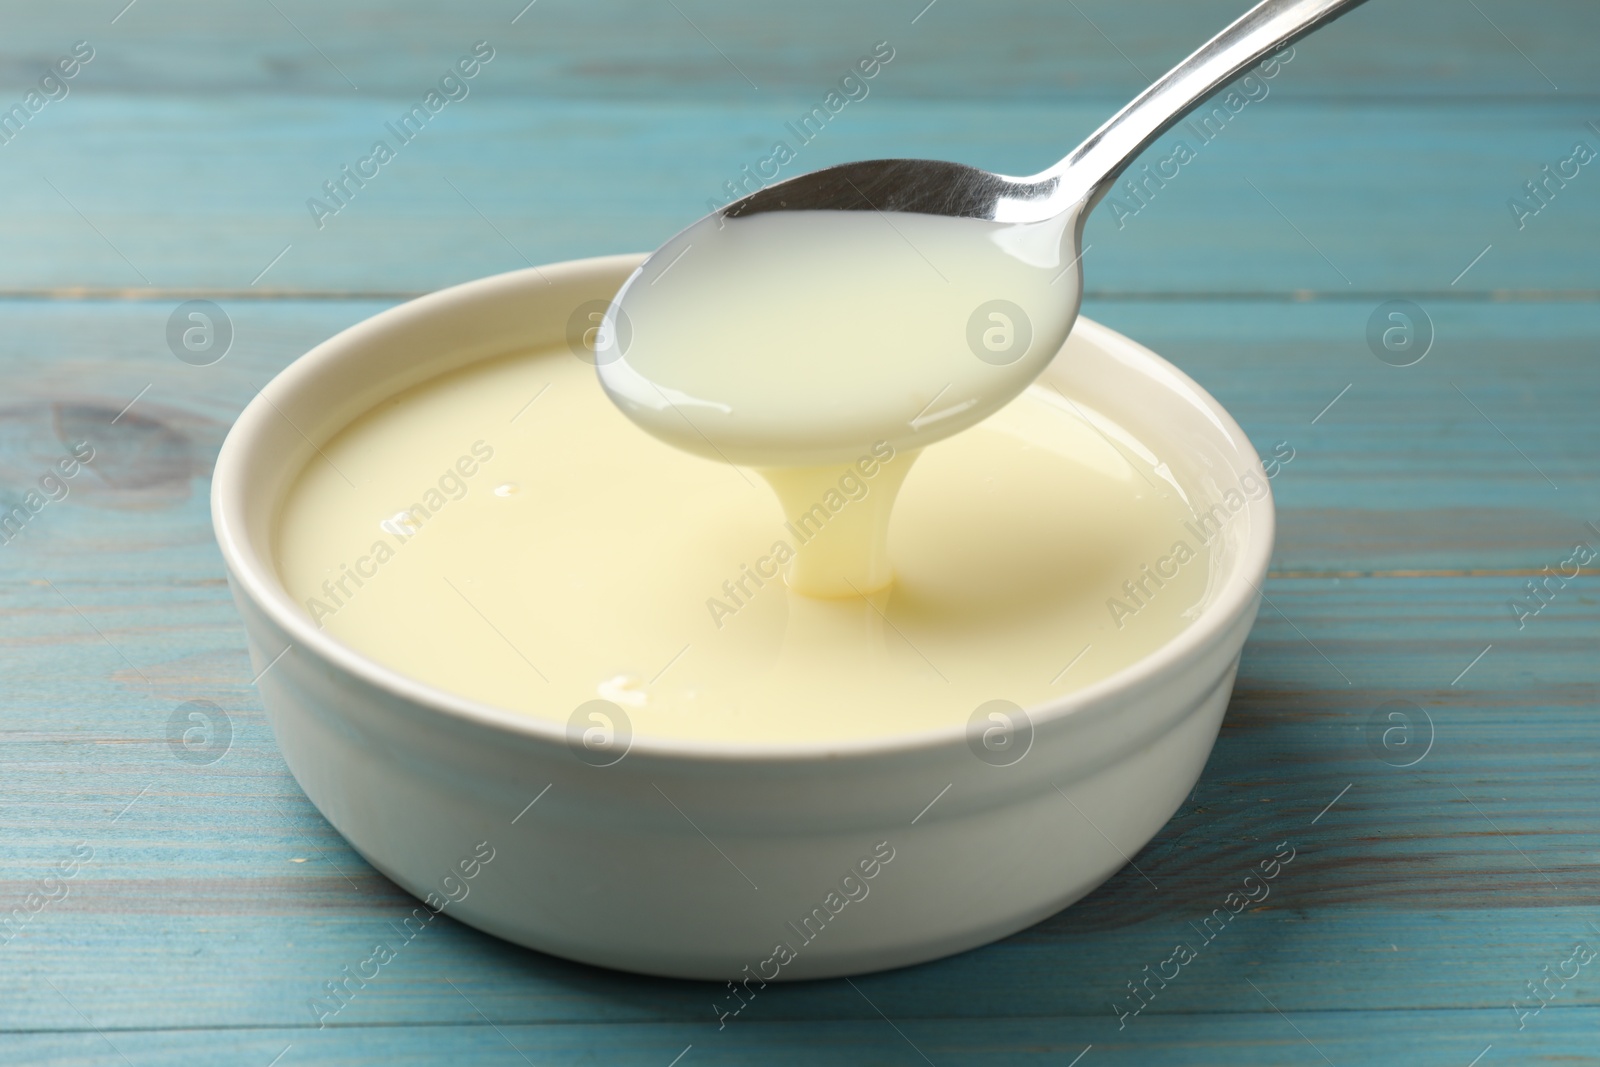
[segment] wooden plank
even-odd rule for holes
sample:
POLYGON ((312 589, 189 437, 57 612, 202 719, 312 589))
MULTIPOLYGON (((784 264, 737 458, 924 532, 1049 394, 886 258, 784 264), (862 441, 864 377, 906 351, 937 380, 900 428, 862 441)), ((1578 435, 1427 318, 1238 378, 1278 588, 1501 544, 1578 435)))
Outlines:
MULTIPOLYGON (((396 951, 395 961, 358 989, 328 1026, 470 1025, 481 1010, 500 1023, 679 1022, 716 1025, 717 1013, 738 1007, 721 984, 673 982, 603 972, 524 951, 444 920, 407 943, 393 930, 417 902, 376 899, 363 909, 314 907, 303 881, 238 878, 229 896, 274 902, 251 910, 224 909, 189 886, 165 907, 157 903, 179 880, 128 879, 83 891, 95 900, 52 907, 6 948, 4 1031, 82 1029, 82 1021, 43 978, 94 1007, 94 1024, 110 1029, 185 1029, 218 1025, 317 1029, 321 1015, 311 1002, 383 942, 396 951), (457 1000, 444 978, 460 986, 469 1001, 457 1000)), ((1146 916, 1097 929, 1076 912, 961 958, 854 981, 896 1019, 1081 1019, 1117 1031, 1118 1016, 1139 1007, 1126 985, 1144 981, 1183 943, 1197 956, 1166 984, 1141 988, 1140 1024, 1171 1016, 1271 1013, 1245 979, 1274 990, 1273 999, 1285 1012, 1494 1010, 1516 1031, 1515 999, 1526 1011, 1539 1007, 1525 987, 1565 960, 1579 940, 1594 947, 1591 881, 1584 902, 1557 907, 1452 908, 1419 899, 1432 871, 1418 870, 1406 888, 1381 878, 1343 885, 1362 905, 1332 908, 1305 898, 1236 917, 1206 942, 1205 922, 1255 865, 1250 859, 1206 885, 1156 879, 1172 908, 1146 900, 1146 916)), ((740 1015, 738 1023, 873 1018, 848 982, 758 989, 757 1006, 740 1015)), ((1340 865, 1370 872, 1397 864, 1346 852, 1296 873, 1290 866, 1276 884, 1322 879, 1340 865)), ((1556 1008, 1598 1003, 1593 974, 1549 990, 1556 1008)), ((1123 882, 1100 892, 1152 897, 1149 885, 1123 882)), ((1536 896, 1533 874, 1512 900, 1536 896)), ((1261 840, 1255 849, 1269 857, 1278 841, 1261 840)), ((1294 861, 1317 859, 1310 845, 1294 861)))
MULTIPOLYGON (((512 1023, 345 1028, 322 1031, 201 1028, 174 1033, 144 1030, 18 1035, 9 1048, 39 1067, 88 1067, 121 1062, 119 1054, 144 1067, 219 1062, 266 1065, 277 1055, 281 1064, 336 1065, 377 1063, 429 1067, 442 1062, 614 1064, 620 1067, 690 1067, 694 1065, 811 1065, 817 1063, 1016 1067, 1044 1063, 1068 1065, 1092 1045, 1080 1063, 1138 1067, 1154 1062, 1182 1067, 1231 1063, 1255 1067, 1331 1062, 1346 1067, 1403 1063, 1417 1067, 1465 1067, 1491 1047, 1481 1062, 1556 1065, 1592 1060, 1598 1010, 1550 1007, 1524 1033, 1506 1032, 1507 1011, 1481 1009, 1434 1013, 1400 1011, 1238 1014, 1140 1019, 1123 1033, 1075 1020, 958 1020, 905 1022, 877 1017, 855 1021, 732 1024, 725 1030, 693 1024, 519 1026, 512 1023)), ((1262 987, 1275 1000, 1276 987, 1262 987)))
MULTIPOLYGON (((1600 447, 1594 362, 1600 330, 1600 308, 1592 304, 1474 304, 1423 299, 1437 340, 1421 363, 1400 369, 1377 360, 1365 339, 1375 302, 1091 301, 1086 311, 1165 354, 1219 396, 1265 456, 1293 456, 1272 481, 1282 521, 1274 567, 1282 573, 1496 570, 1503 597, 1513 597, 1534 570, 1561 562, 1580 539, 1599 545, 1600 491, 1592 458, 1600 447)), ((165 326, 178 300, 145 302, 21 302, 8 305, 5 353, 9 392, 0 408, 0 500, 10 505, 73 440, 87 439, 101 456, 91 472, 0 552, 0 572, 17 581, 85 582, 114 589, 128 578, 141 590, 152 576, 215 587, 220 571, 208 524, 206 476, 233 416, 271 375, 321 339, 385 306, 379 302, 221 300, 236 333, 235 350, 214 366, 192 368, 166 349, 165 326)))
MULTIPOLYGON (((1027 173, 1050 162, 1105 117, 1104 107, 1079 102, 988 104, 868 101, 842 114, 804 147, 786 127, 805 107, 775 100, 739 104, 470 99, 442 113, 346 202, 320 229, 307 201, 335 206, 322 187, 366 155, 403 108, 387 100, 263 98, 185 101, 83 95, 45 112, 8 146, 0 191, 13 209, 0 218, 0 240, 14 251, 0 262, 0 291, 83 286, 417 292, 532 263, 651 248, 728 196, 723 187, 766 156, 777 138, 799 148, 789 174, 845 160, 891 155, 961 160, 1009 173, 1027 173), (105 158, 119 161, 116 183, 99 177, 105 158)), ((1540 106, 1487 102, 1465 109, 1419 104, 1298 102, 1273 96, 1245 108, 1206 145, 1190 132, 1165 137, 1145 158, 1156 169, 1185 141, 1197 154, 1147 183, 1139 199, 1123 191, 1096 211, 1086 231, 1085 277, 1094 293, 1169 293, 1484 294, 1495 290, 1570 291, 1593 301, 1600 285, 1588 236, 1600 225, 1600 161, 1585 166, 1534 215, 1517 219, 1507 204, 1544 165, 1557 165, 1580 139, 1600 152, 1599 111, 1578 100, 1540 106)))
MULTIPOLYGON (((984 5, 904 0, 868 5, 832 0, 797 6, 769 0, 734 5, 682 0, 675 6, 644 0, 614 0, 602 5, 499 0, 492 4, 440 6, 414 0, 319 5, 303 0, 280 0, 277 6, 173 1, 135 6, 112 22, 124 3, 35 5, 10 13, 0 59, 14 83, 29 83, 74 40, 89 39, 98 49, 81 91, 188 95, 355 96, 406 97, 419 93, 474 41, 487 38, 497 50, 491 77, 496 92, 535 97, 736 100, 758 94, 821 96, 874 41, 888 39, 897 47, 892 91, 918 99, 1096 98, 1120 104, 1245 10, 1246 0, 1079 0, 1072 5, 1036 0, 984 5)), ((1588 49, 1600 28, 1594 6, 1581 0, 1479 0, 1480 11, 1451 0, 1369 4, 1299 48, 1302 76, 1288 92, 1319 96, 1488 98, 1596 93, 1600 81, 1588 49)))

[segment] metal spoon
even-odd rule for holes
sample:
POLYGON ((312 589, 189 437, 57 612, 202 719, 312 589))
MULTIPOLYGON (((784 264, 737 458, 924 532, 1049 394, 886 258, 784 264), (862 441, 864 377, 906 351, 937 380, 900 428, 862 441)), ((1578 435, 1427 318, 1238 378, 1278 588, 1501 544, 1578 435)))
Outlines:
MULTIPOLYGON (((1083 284, 1078 270, 1084 219, 1136 157, 1166 131, 1257 62, 1361 4, 1365 0, 1263 0, 1135 98, 1056 165, 1029 177, 1010 177, 951 162, 899 159, 847 163, 786 179, 725 206, 679 234, 650 257, 615 297, 598 340, 595 357, 602 385, 627 415, 654 435, 690 451, 748 466, 798 466, 848 462, 866 442, 881 438, 900 448, 917 448, 977 422, 1017 396, 1056 354, 1075 321, 1083 284), (1027 339, 1013 358, 982 352, 964 306, 944 316, 936 278, 900 274, 923 269, 905 252, 907 244, 947 283, 965 258, 940 227, 951 226, 981 255, 993 256, 993 246, 1033 241, 1020 258, 1069 279, 1069 285, 1030 289, 1033 304, 995 313, 999 339, 1023 318, 1027 339), (783 264, 783 245, 749 240, 765 232, 839 242, 839 262, 858 266, 856 274, 816 295, 795 293, 806 277, 783 264), (880 321, 924 326, 938 317, 939 322, 897 349, 889 332, 843 355, 819 358, 880 321), (848 213, 875 212, 890 225, 875 229, 877 245, 856 245, 848 213), (888 307, 873 310, 857 292, 876 285, 888 307), (936 239, 946 262, 940 269, 918 244, 936 239), (795 318, 787 310, 799 300, 812 318, 795 318), (931 223, 916 216, 972 221, 931 223)), ((979 261, 968 275, 966 292, 1016 279, 979 261)))
POLYGON ((1136 97, 1057 164, 1031 177, 1008 177, 951 162, 897 159, 847 163, 786 179, 723 207, 718 213, 728 219, 775 211, 880 210, 987 219, 1003 222, 1041 221, 1082 206, 1079 224, 1114 184, 1126 167, 1161 135, 1259 61, 1357 7, 1366 0, 1263 0, 1136 97))

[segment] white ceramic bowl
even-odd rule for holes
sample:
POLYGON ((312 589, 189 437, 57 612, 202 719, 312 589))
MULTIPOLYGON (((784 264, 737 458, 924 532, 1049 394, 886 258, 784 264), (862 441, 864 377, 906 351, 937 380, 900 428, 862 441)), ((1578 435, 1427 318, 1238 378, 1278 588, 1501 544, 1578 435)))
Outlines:
POLYGON ((1082 897, 1128 861, 1172 815, 1201 773, 1217 733, 1271 554, 1275 514, 1258 457, 1238 425, 1201 387, 1152 352, 1085 318, 1044 376, 1154 444, 1187 497, 1202 509, 1228 498, 1221 534, 1211 542, 1211 582, 1198 617, 1173 640, 1130 668, 1028 712, 1032 748, 1010 767, 977 758, 966 730, 949 728, 886 740, 802 746, 715 745, 637 738, 620 763, 594 768, 569 748, 566 723, 540 721, 432 688, 365 657, 317 629, 281 585, 273 561, 273 522, 290 483, 320 443, 379 402, 438 373, 511 350, 563 344, 574 307, 611 296, 642 257, 615 256, 518 271, 447 289, 386 311, 319 345, 278 375, 238 418, 215 465, 214 526, 257 670, 261 693, 286 761, 308 797, 366 859, 405 889, 469 924, 511 941, 575 960, 658 975, 755 981, 836 976, 911 964, 978 946, 1028 926, 1082 897), (1263 488, 1253 499, 1232 495, 1243 479, 1263 488))

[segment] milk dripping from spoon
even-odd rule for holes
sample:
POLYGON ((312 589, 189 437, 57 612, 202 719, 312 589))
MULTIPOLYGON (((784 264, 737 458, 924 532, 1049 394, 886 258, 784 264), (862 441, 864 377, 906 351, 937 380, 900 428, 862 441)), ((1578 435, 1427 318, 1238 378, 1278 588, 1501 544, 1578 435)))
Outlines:
POLYGON ((893 580, 885 542, 893 497, 918 449, 979 422, 1018 396, 1058 352, 1076 320, 1082 295, 1080 252, 1084 219, 1134 158, 1167 130, 1257 62, 1359 5, 1365 0, 1264 0, 1140 94, 1059 163, 1031 177, 1009 177, 950 162, 899 159, 849 163, 786 179, 719 209, 676 235, 648 258, 616 294, 595 341, 596 366, 603 388, 629 419, 663 441, 701 456, 759 470, 775 491, 800 546, 784 572, 790 588, 815 596, 866 595, 893 580))

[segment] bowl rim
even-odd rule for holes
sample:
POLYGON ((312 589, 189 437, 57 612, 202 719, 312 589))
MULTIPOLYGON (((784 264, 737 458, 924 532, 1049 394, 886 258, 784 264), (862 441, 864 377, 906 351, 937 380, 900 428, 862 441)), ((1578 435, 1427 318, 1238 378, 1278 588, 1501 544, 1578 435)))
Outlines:
MULTIPOLYGON (((411 677, 372 658, 316 627, 289 595, 269 557, 258 552, 246 529, 252 494, 243 476, 260 444, 260 427, 277 410, 264 391, 289 374, 306 379, 366 343, 365 333, 476 297, 493 297, 495 287, 514 292, 527 282, 544 283, 550 274, 625 268, 643 260, 643 254, 625 254, 563 261, 492 275, 447 287, 401 303, 348 326, 295 359, 258 390, 229 429, 214 465, 211 504, 214 534, 235 589, 300 648, 444 725, 463 722, 538 744, 568 746, 567 724, 469 698, 411 677)), ((1269 479, 1262 478, 1267 492, 1245 503, 1251 520, 1230 573, 1195 619, 1151 653, 1097 681, 1024 709, 1036 735, 1049 723, 1065 729, 1073 720, 1159 685, 1198 663, 1219 639, 1258 607, 1275 539, 1275 507, 1269 479)), ((964 723, 871 738, 806 742, 724 742, 632 734, 625 757, 677 761, 789 763, 908 755, 967 745, 964 723)), ((1120 333, 1080 314, 1073 331, 1124 360, 1155 365, 1169 389, 1202 408, 1233 450, 1262 467, 1259 455, 1237 422, 1204 388, 1162 356, 1120 333)))

